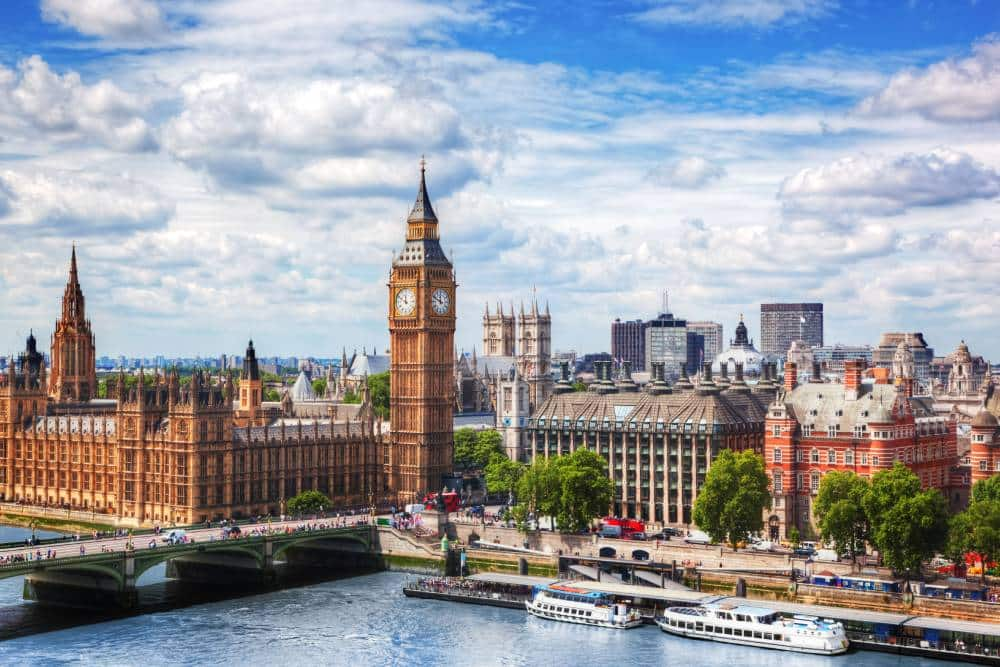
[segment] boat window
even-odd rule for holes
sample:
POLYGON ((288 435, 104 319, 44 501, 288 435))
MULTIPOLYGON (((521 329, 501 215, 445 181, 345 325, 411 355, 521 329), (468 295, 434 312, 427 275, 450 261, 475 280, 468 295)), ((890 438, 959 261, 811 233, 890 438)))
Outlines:
POLYGON ((764 633, 764 639, 769 641, 774 639, 772 633, 764 633))
POLYGON ((695 628, 698 631, 702 631, 703 629, 703 623, 699 622, 697 622, 695 628))
POLYGON ((724 629, 724 634, 728 635, 732 635, 734 633, 733 632, 732 628, 727 627, 725 628, 724 629))
POLYGON ((743 631, 740 629, 735 629, 733 633, 734 635, 735 636, 743 637, 743 631))
POLYGON ((762 637, 762 633, 758 631, 754 631, 753 633, 753 637, 756 639, 761 639, 762 637))

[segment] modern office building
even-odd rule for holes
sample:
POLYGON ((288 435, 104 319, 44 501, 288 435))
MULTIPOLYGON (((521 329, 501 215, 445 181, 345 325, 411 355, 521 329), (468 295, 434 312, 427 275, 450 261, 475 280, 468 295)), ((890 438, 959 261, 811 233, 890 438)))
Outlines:
POLYGON ((786 355, 793 340, 803 341, 810 346, 823 346, 824 337, 823 303, 762 303, 760 313, 761 334, 760 338, 761 350, 765 355, 786 355))
POLYGON ((723 331, 723 324, 709 321, 694 321, 688 320, 687 325, 688 331, 692 331, 701 335, 704 339, 704 352, 703 356, 704 360, 712 360, 722 352, 725 341, 723 331))
POLYGON ((612 378, 612 361, 595 361, 595 380, 586 392, 574 392, 566 373, 556 386, 555 393, 528 418, 524 438, 525 461, 568 453, 580 448, 587 448, 608 460, 608 475, 614 481, 613 514, 673 525, 690 524, 692 508, 710 466, 722 449, 762 451, 767 405, 774 401, 776 386, 771 373, 751 388, 744 382, 741 366, 726 385, 714 381, 710 363, 706 365, 696 387, 684 371, 673 387, 666 383, 663 362, 653 361, 651 381, 641 389, 631 378, 629 366, 624 364, 616 380, 612 378))
POLYGON ((646 369, 646 352, 645 333, 646 323, 640 319, 623 321, 617 317, 611 325, 611 357, 620 363, 624 361, 630 362, 633 368, 646 369))
POLYGON ((672 313, 666 312, 645 323, 646 372, 651 372, 653 363, 664 363, 667 376, 672 379, 677 377, 682 364, 690 373, 692 369, 688 368, 687 335, 687 329, 685 320, 674 317, 672 313))
POLYGON ((819 362, 824 371, 836 374, 843 374, 845 362, 851 360, 862 360, 867 366, 871 366, 873 351, 872 346, 862 346, 835 344, 835 345, 811 347, 812 360, 819 362))

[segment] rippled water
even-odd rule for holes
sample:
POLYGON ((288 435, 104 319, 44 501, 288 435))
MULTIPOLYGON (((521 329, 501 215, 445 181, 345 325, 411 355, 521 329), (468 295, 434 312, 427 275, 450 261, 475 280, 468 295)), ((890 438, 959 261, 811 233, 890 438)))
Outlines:
MULTIPOLYGON (((197 591, 182 591, 169 584, 155 583, 144 592, 144 603, 159 605, 163 611, 93 623, 93 615, 59 612, 20 601, 22 578, 0 580, 0 634, 19 636, 0 642, 0 665, 94 664, 99 665, 272 665, 280 667, 319 665, 558 665, 615 667, 629 665, 736 665, 740 667, 769 667, 776 664, 831 667, 945 665, 936 661, 866 652, 831 658, 790 654, 670 637, 651 625, 624 632, 540 620, 520 611, 405 598, 400 589, 410 574, 378 573, 251 596, 175 608, 197 591)), ((162 582, 162 568, 144 576, 141 582, 162 582)))

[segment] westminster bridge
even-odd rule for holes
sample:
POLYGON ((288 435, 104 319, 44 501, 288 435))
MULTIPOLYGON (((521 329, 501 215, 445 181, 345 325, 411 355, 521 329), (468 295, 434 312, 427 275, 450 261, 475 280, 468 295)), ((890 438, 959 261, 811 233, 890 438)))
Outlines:
POLYGON ((172 544, 162 541, 173 529, 165 529, 159 534, 148 532, 77 540, 64 538, 41 540, 31 546, 23 543, 0 545, 0 579, 24 576, 23 598, 37 602, 78 607, 135 607, 138 602, 137 582, 143 574, 160 563, 167 563, 166 577, 187 582, 232 586, 268 584, 275 581, 278 566, 327 570, 333 573, 375 568, 379 563, 379 540, 377 527, 369 524, 367 518, 349 517, 345 519, 276 522, 240 525, 238 537, 232 529, 196 527, 184 528, 185 543, 172 544))

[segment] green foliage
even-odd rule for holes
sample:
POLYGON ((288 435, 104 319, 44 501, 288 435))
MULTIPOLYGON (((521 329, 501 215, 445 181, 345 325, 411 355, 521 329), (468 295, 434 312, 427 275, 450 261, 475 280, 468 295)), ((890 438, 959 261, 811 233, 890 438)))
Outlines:
POLYGON ((978 481, 973 485, 971 495, 971 502, 980 502, 986 500, 1000 501, 1000 474, 996 474, 986 479, 978 481))
POLYGON ((579 392, 583 392, 587 391, 587 385, 581 381, 578 380, 573 383, 573 387, 574 391, 579 392))
POLYGON ((108 398, 108 379, 102 379, 98 381, 98 393, 97 398, 104 399, 108 398))
POLYGON ((361 398, 360 394, 358 394, 351 390, 347 390, 344 394, 342 399, 342 403, 349 404, 361 404, 361 398))
POLYGON ((518 484, 526 469, 525 465, 509 459, 501 454, 494 454, 486 465, 484 473, 486 483, 486 487, 489 492, 516 492, 518 484))
POLYGON ((582 448, 568 455, 537 459, 523 471, 517 484, 518 510, 515 515, 532 513, 537 516, 552 516, 560 529, 574 532, 585 529, 592 519, 606 513, 612 501, 613 485, 607 474, 607 464, 603 458, 588 449, 582 448))
POLYGON ((917 571, 923 561, 944 547, 948 537, 948 513, 946 500, 937 489, 922 491, 918 477, 904 465, 897 461, 892 469, 880 471, 873 476, 870 487, 863 500, 863 505, 870 527, 870 539, 883 556, 885 564, 899 572, 911 573, 917 571))
POLYGON ((729 542, 734 548, 737 544, 763 528, 763 511, 771 506, 768 477, 762 457, 750 450, 739 452, 725 449, 713 460, 696 500, 693 513, 694 522, 716 542, 729 542))
POLYGON ((280 402, 281 399, 280 394, 277 389, 272 388, 268 388, 263 391, 263 395, 262 400, 269 402, 280 402))
POLYGON ((800 530, 795 526, 791 526, 787 531, 787 537, 793 548, 797 548, 801 540, 800 530))
POLYGON ((324 494, 315 490, 308 490, 300 493, 287 501, 286 510, 291 514, 312 514, 331 507, 331 500, 324 494))
POLYGON ((840 552, 846 551, 852 554, 863 553, 868 534, 868 520, 862 505, 870 487, 868 481, 850 471, 832 471, 822 477, 814 508, 820 530, 820 535, 824 541, 832 541, 840 552))
POLYGON ((478 431, 467 427, 455 431, 453 459, 455 464, 463 468, 485 468, 494 455, 505 456, 500 433, 494 429, 489 429, 478 431))
POLYGON ((376 415, 383 419, 389 419, 390 377, 390 373, 388 371, 373 375, 368 377, 368 385, 373 409, 376 415))
POLYGON ((327 386, 327 383, 325 379, 321 378, 312 381, 312 388, 317 397, 323 397, 325 394, 327 386))
POLYGON ((476 431, 470 427, 466 427, 455 430, 453 436, 454 440, 453 457, 454 462, 457 466, 466 467, 470 465, 474 455, 474 449, 476 441, 476 431))
POLYGON ((275 383, 280 384, 283 382, 283 378, 279 375, 273 373, 265 372, 261 372, 260 375, 262 383, 266 384, 271 383, 275 383))
MULTIPOLYGON (((996 561, 1000 556, 1000 498, 993 494, 1000 492, 1000 475, 996 475, 988 479, 977 482, 973 487, 972 499, 968 508, 953 517, 950 526, 947 552, 952 561, 959 562, 966 552, 973 552, 979 555, 985 564, 996 561)), ((986 567, 984 566, 982 575, 984 583, 986 567)))

